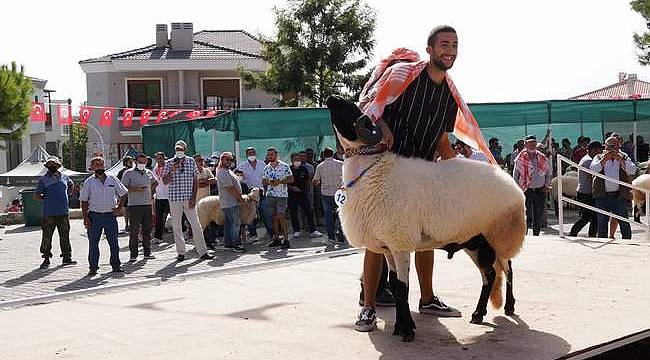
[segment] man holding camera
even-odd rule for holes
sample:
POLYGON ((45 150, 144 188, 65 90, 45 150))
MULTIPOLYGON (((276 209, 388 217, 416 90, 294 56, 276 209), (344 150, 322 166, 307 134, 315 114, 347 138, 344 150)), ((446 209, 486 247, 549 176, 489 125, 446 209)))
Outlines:
MULTIPOLYGON (((591 170, 601 173, 610 178, 620 181, 630 183, 630 176, 634 175, 636 171, 636 167, 627 155, 620 150, 620 143, 618 139, 611 135, 605 142, 605 152, 595 156, 590 166, 591 170)), ((593 181, 593 196, 595 200, 596 207, 623 217, 627 219, 627 202, 629 201, 630 189, 611 181, 606 181, 602 178, 596 177, 593 181)), ((608 232, 609 216, 598 213, 597 217, 598 221, 597 232, 599 238, 607 238, 608 232)), ((623 221, 619 223, 623 239, 631 239, 631 229, 629 223, 623 221)))

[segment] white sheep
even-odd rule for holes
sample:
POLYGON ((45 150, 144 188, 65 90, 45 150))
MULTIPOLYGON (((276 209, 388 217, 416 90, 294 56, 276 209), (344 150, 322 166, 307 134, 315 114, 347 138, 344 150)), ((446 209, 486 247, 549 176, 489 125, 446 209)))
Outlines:
MULTIPOLYGON (((224 215, 219 202, 219 196, 207 196, 199 201, 196 206, 199 219, 203 232, 213 220, 218 225, 224 225, 224 215)), ((240 219, 242 225, 251 224, 255 218, 257 213, 257 206, 260 198, 261 192, 260 188, 253 188, 248 195, 243 195, 247 202, 240 204, 240 219)))
MULTIPOLYGON (((635 221, 640 221, 640 217, 642 213, 645 214, 645 202, 646 198, 645 193, 635 189, 632 189, 632 203, 635 221)), ((650 174, 642 174, 632 181, 632 185, 645 189, 650 190, 650 174)))
MULTIPOLYGON (((483 278, 483 285, 479 301, 472 317, 471 323, 482 323, 488 300, 497 308, 502 305, 501 285, 504 272, 507 277, 506 314, 513 314, 515 301, 512 291, 512 269, 510 259, 516 255, 522 246, 526 231, 525 208, 525 196, 513 179, 499 168, 485 163, 463 159, 454 159, 436 162, 398 156, 389 151, 380 154, 346 157, 343 167, 344 185, 363 174, 353 186, 347 185, 345 202, 339 209, 342 228, 351 245, 386 255, 390 270, 389 283, 396 301, 396 318, 394 334, 401 334, 403 342, 414 340, 414 326, 408 305, 408 284, 410 261, 410 252, 440 248, 447 250, 450 258, 456 250, 464 249, 479 268, 483 278)), ((347 151, 371 146, 381 140, 381 131, 354 104, 339 97, 330 97, 327 102, 339 145, 347 151)))
MULTIPOLYGON (((563 190, 563 196, 575 199, 577 198, 578 176, 578 171, 567 171, 563 176, 562 188, 563 190)), ((551 198, 553 202, 553 207, 557 216, 558 210, 558 177, 554 177, 551 181, 551 198)))

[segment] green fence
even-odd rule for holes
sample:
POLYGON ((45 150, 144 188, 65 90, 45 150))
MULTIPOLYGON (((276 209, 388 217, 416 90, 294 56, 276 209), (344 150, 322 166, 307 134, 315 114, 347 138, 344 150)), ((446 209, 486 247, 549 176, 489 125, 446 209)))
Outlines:
MULTIPOLYGON (((199 152, 206 155, 216 152, 239 150, 239 155, 243 156, 244 149, 250 145, 261 151, 273 145, 278 149, 282 158, 286 159, 290 153, 307 148, 318 150, 335 145, 328 109, 322 108, 276 108, 272 109, 238 109, 215 117, 145 126, 142 131, 145 152, 150 155, 157 151, 163 151, 170 157, 173 153, 173 145, 176 140, 182 139, 189 143, 188 153, 199 152)), ((506 155, 515 142, 528 134, 534 134, 540 139, 544 137, 548 129, 558 142, 567 137, 574 144, 578 136, 587 136, 593 139, 602 139, 603 134, 609 131, 616 131, 625 137, 636 132, 646 138, 650 137, 650 99, 642 100, 561 100, 509 103, 482 103, 469 105, 477 120, 486 139, 498 137, 506 155)))

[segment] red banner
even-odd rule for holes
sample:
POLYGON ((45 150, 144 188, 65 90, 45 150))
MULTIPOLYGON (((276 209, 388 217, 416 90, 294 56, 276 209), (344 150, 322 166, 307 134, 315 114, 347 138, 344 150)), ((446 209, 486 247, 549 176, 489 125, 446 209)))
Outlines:
POLYGON ((112 120, 115 109, 113 108, 103 108, 101 113, 99 125, 102 126, 111 126, 112 124, 112 120))
POLYGON ((218 111, 216 110, 211 110, 207 112, 204 116, 213 116, 217 115, 218 111))
POLYGON ((193 119, 201 116, 202 115, 202 111, 200 110, 194 110, 190 112, 189 111, 186 115, 186 118, 191 119, 193 119))
POLYGON ((84 106, 80 106, 79 114, 80 122, 82 126, 86 126, 91 117, 93 108, 92 107, 84 106))
POLYGON ((140 117, 140 123, 142 126, 146 125, 150 117, 153 110, 149 109, 146 109, 142 111, 140 117))
POLYGON ((132 125, 134 110, 132 109, 123 109, 123 115, 122 113, 123 119, 123 126, 126 127, 131 127, 132 125))
POLYGON ((58 124, 61 125, 71 125, 73 121, 72 116, 72 115, 69 110, 67 104, 57 104, 58 124))
POLYGON ((166 110, 160 110, 156 119, 156 120, 155 124, 159 124, 163 119, 167 117, 168 111, 166 110))
POLYGON ((172 119, 173 118, 177 115, 183 111, 177 110, 172 110, 168 112, 167 117, 168 119, 172 119))
POLYGON ((30 116, 31 121, 36 122, 45 122, 46 120, 46 115, 44 107, 44 103, 34 102, 32 102, 32 107, 31 111, 30 116))

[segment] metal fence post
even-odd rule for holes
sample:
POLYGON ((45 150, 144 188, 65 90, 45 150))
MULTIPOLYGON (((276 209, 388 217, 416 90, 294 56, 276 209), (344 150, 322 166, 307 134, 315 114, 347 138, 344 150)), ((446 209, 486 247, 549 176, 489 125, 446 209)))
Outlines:
POLYGON ((645 192, 645 206, 646 226, 646 231, 647 241, 649 241, 650 243, 650 192, 645 192))
POLYGON ((559 228, 559 236, 564 238, 563 219, 563 193, 562 184, 563 180, 562 167, 562 155, 557 154, 557 172, 558 176, 557 177, 558 180, 557 185, 558 206, 559 228))

